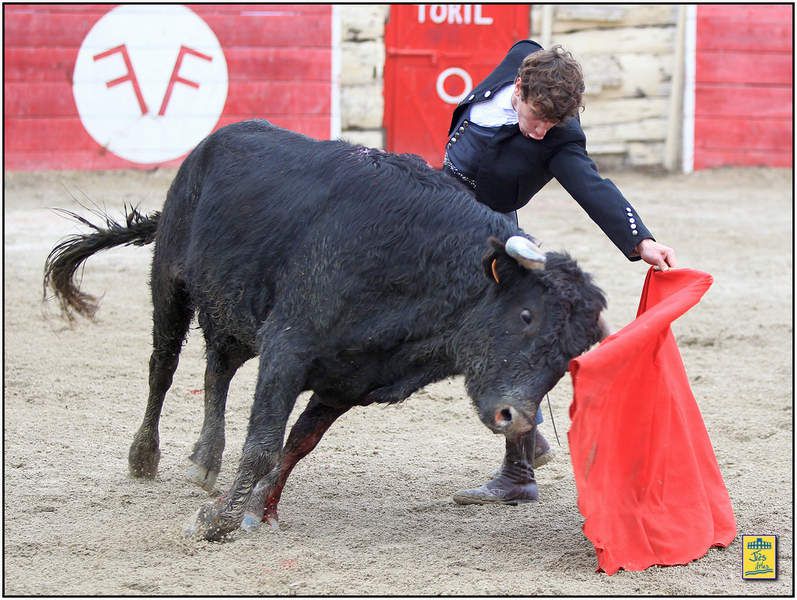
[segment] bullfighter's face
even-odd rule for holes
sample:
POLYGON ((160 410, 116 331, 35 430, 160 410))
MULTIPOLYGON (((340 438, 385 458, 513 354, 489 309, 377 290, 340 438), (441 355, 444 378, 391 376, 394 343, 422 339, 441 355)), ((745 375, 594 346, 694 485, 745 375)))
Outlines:
POLYGON ((518 125, 522 134, 528 138, 536 140, 542 140, 550 129, 555 126, 557 122, 544 119, 540 116, 533 103, 523 101, 520 86, 520 77, 515 81, 515 87, 512 99, 512 103, 518 115, 518 125))

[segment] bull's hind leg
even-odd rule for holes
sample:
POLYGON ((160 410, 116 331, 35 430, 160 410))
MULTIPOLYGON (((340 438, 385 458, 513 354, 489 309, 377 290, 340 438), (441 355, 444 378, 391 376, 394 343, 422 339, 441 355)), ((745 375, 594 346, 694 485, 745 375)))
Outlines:
POLYGON ((191 462, 186 473, 188 479, 208 491, 212 491, 219 472, 225 443, 224 419, 227 395, 231 379, 242 364, 255 354, 233 339, 228 339, 222 344, 211 340, 203 320, 200 315, 200 323, 206 331, 207 355, 207 363, 204 380, 204 420, 200 435, 189 458, 191 462))
POLYGON ((143 421, 135 436, 128 455, 129 471, 132 476, 153 478, 156 474, 160 456, 158 426, 165 395, 171 385, 174 372, 177 366, 182 343, 187 333, 193 313, 188 296, 183 286, 174 282, 165 282, 156 276, 153 266, 152 290, 153 306, 153 348, 149 365, 149 395, 143 421))
POLYGON ((351 407, 332 407, 322 404, 319 397, 315 393, 292 428, 282 454, 281 461, 275 469, 256 484, 240 527, 250 532, 259 526, 261 521, 266 521, 273 527, 277 527, 278 523, 277 507, 286 481, 295 465, 315 448, 333 422, 351 407))

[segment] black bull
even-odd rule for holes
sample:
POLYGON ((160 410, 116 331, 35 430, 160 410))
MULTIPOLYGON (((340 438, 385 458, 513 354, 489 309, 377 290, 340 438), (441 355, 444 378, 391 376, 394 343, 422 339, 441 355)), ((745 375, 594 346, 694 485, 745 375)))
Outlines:
POLYGON ((169 190, 163 211, 145 216, 131 209, 124 224, 107 221, 93 232, 64 240, 48 256, 44 283, 53 289, 66 315, 93 316, 97 300, 78 289, 72 276, 93 252, 118 245, 155 243, 151 273, 154 324, 147 409, 128 456, 132 476, 154 477, 159 459, 158 421, 192 316, 196 313, 206 341, 205 414, 201 433, 190 458, 189 478, 211 490, 220 467, 224 443, 224 412, 230 379, 245 361, 259 354, 259 374, 245 442, 235 479, 228 493, 199 511, 194 532, 214 540, 242 526, 252 527, 264 520, 276 524, 278 499, 292 467, 315 447, 328 427, 352 406, 402 401, 426 384, 461 373, 480 418, 491 430, 513 437, 530 431, 541 398, 564 375, 569 360, 600 339, 599 316, 606 304, 602 293, 567 255, 549 251, 533 269, 509 255, 503 242, 524 232, 500 215, 478 203, 454 181, 410 155, 395 155, 336 141, 316 141, 257 120, 226 126, 205 139, 184 161, 169 190), (283 445, 286 423, 298 395, 306 389, 315 392, 283 445))

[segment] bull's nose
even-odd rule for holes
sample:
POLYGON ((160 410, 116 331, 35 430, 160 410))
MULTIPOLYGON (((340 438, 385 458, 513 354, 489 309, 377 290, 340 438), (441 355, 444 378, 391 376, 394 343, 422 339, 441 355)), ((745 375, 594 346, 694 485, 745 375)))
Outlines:
POLYGON ((494 428, 496 432, 507 434, 519 434, 530 430, 533 426, 529 419, 513 406, 509 405, 504 405, 496 409, 493 419, 494 428))

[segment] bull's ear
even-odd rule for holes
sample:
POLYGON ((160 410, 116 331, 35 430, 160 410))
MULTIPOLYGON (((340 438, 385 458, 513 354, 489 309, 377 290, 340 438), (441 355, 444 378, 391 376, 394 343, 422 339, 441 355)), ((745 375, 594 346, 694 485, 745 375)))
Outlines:
POLYGON ((482 264, 485 276, 499 286, 503 286, 507 285, 522 274, 523 269, 518 265, 516 261, 507 254, 505 246, 501 241, 494 237, 490 237, 488 240, 489 247, 482 260, 482 264))

